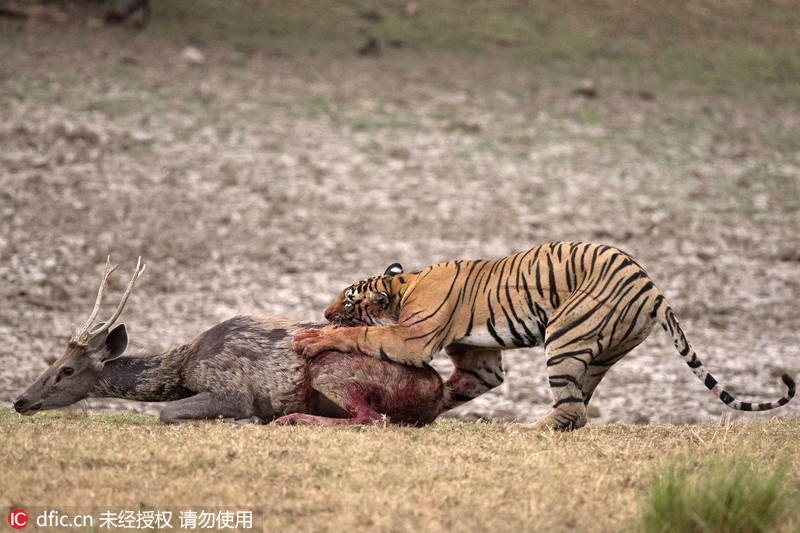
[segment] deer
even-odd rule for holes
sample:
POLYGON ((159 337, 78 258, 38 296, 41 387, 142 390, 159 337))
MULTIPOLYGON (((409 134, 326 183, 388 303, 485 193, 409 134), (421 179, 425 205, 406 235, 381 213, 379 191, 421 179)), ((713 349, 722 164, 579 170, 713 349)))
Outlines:
POLYGON ((123 355, 128 345, 128 332, 124 323, 115 325, 145 268, 140 259, 116 309, 107 321, 95 323, 109 277, 118 265, 111 266, 109 255, 91 315, 81 327, 72 329, 66 350, 12 405, 21 415, 33 415, 37 412, 65 407, 87 398, 115 398, 151 402, 165 402, 159 419, 166 424, 215 420, 291 425, 303 424, 324 426, 391 423, 418 426, 430 423, 444 410, 450 395, 438 373, 431 366, 409 367, 360 354, 329 351, 310 361, 292 350, 293 333, 306 328, 325 328, 325 324, 303 322, 272 315, 240 315, 221 322, 177 348, 136 355, 123 355))

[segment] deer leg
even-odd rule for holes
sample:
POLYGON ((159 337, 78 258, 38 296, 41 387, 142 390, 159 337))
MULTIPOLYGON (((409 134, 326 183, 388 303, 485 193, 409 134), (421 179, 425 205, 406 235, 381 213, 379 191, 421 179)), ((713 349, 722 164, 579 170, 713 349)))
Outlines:
POLYGON ((453 344, 446 347, 446 351, 453 362, 455 369, 446 382, 445 387, 449 392, 449 397, 441 411, 446 411, 464 403, 502 384, 504 378, 501 351, 496 349, 490 349, 458 344, 453 344))
POLYGON ((293 413, 277 419, 273 422, 278 425, 303 425, 326 426, 349 425, 371 425, 384 423, 383 417, 371 406, 364 393, 352 387, 348 391, 345 409, 354 416, 350 418, 332 418, 301 413, 293 413))
POLYGON ((167 403, 161 412, 160 417, 162 422, 169 424, 202 420, 225 419, 245 419, 253 416, 253 408, 252 401, 242 394, 231 392, 203 392, 193 396, 167 403))

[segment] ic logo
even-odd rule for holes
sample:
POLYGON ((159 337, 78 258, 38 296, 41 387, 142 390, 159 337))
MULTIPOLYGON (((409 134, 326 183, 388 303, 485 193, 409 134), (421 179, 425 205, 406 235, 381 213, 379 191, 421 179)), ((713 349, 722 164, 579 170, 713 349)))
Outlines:
POLYGON ((15 509, 9 513, 8 521, 12 528, 17 529, 21 529, 25 527, 28 522, 28 518, 27 513, 23 510, 19 509, 15 509))

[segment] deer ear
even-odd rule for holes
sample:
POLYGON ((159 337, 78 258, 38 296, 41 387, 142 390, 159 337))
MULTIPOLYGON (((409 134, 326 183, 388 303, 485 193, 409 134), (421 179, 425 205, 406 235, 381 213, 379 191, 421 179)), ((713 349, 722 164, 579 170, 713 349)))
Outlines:
POLYGON ((101 362, 105 363, 122 355, 127 347, 128 341, 128 337, 125 325, 120 323, 109 332, 105 339, 105 350, 101 358, 101 362))
POLYGON ((404 273, 403 266, 399 263, 393 263, 388 267, 384 273, 384 276, 393 276, 398 275, 404 273))
POLYGON ((382 292, 374 292, 370 294, 369 299, 370 303, 378 304, 382 308, 380 309, 384 309, 388 306, 390 299, 388 293, 380 291, 382 292))
MULTIPOLYGON (((104 345, 106 335, 99 335, 96 337, 90 339, 88 346, 90 351, 94 351, 99 349, 104 345)), ((105 322, 100 322, 90 329, 89 334, 97 330, 101 327, 105 325, 105 322)))

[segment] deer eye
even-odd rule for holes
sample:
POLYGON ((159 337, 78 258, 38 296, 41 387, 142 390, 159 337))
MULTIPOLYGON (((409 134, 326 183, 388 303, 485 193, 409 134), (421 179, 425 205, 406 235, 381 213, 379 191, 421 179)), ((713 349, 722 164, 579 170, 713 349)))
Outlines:
POLYGON ((62 371, 65 376, 69 376, 73 374, 74 373, 74 369, 71 367, 64 367, 62 370, 62 371))

